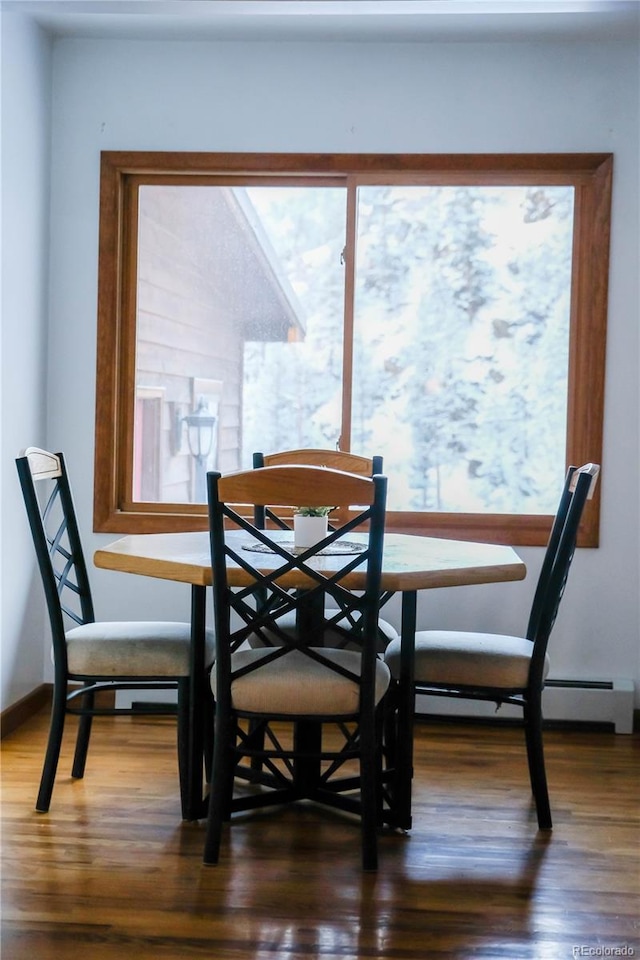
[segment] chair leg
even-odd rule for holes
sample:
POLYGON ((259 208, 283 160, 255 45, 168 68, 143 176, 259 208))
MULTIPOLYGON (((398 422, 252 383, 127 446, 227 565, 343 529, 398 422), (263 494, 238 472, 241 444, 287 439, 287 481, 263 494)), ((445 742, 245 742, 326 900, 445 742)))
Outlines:
POLYGON ((390 824, 402 830, 409 830, 411 826, 411 785, 413 774, 413 748, 407 745, 408 740, 412 743, 413 738, 412 727, 412 719, 407 733, 407 714, 401 701, 400 688, 397 681, 392 680, 383 704, 383 751, 384 769, 390 792, 390 824))
POLYGON ((383 752, 386 769, 394 769, 397 761, 397 711, 395 682, 392 680, 392 685, 384 698, 383 709, 383 752))
POLYGON ((362 864, 363 870, 368 871, 376 871, 378 866, 377 845, 378 816, 379 808, 378 802, 379 792, 379 786, 374 722, 361 724, 360 729, 361 756, 360 763, 361 797, 362 864))
POLYGON ((189 730, 190 716, 190 678, 179 678, 177 685, 177 748, 182 820, 188 820, 190 813, 190 779, 189 758, 190 734, 189 730))
POLYGON ((66 687, 60 683, 55 683, 54 686, 51 719, 47 746, 38 795, 35 809, 39 812, 48 812, 56 774, 63 735, 66 713, 66 687))
POLYGON ((386 772, 387 762, 385 754, 385 747, 383 735, 384 727, 384 705, 381 710, 376 711, 375 725, 376 733, 375 741, 376 745, 375 756, 376 782, 376 821, 378 830, 382 829, 384 821, 384 797, 383 778, 386 772))
POLYGON ((215 710, 215 701, 212 694, 207 699, 205 709, 203 747, 204 752, 205 774, 206 784, 211 785, 212 779, 214 740, 215 710))
POLYGON ((214 738, 212 788, 210 792, 203 861, 207 865, 218 864, 223 824, 224 820, 228 818, 228 812, 230 808, 230 799, 233 788, 233 753, 230 746, 232 733, 235 721, 228 715, 224 715, 217 704, 214 738))
POLYGON ((535 802, 539 829, 552 829, 552 823, 545 766, 544 755, 542 725, 542 715, 540 695, 525 704, 524 711, 525 734, 531 787, 535 802))
MULTIPOLYGON (((80 717, 73 762, 71 778, 82 779, 84 776, 92 726, 93 718, 92 714, 87 714, 80 717)), ((93 710, 95 703, 95 693, 88 693, 83 696, 83 707, 88 710, 93 710)))

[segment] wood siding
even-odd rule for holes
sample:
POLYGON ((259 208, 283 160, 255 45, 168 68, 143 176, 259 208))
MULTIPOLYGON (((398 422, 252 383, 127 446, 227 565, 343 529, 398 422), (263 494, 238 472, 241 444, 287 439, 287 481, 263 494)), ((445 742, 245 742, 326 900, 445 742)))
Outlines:
POLYGON ((165 392, 165 405, 163 410, 160 499, 169 502, 189 502, 193 467, 185 435, 180 453, 172 455, 170 438, 173 412, 177 409, 180 417, 192 411, 192 378, 219 380, 223 382, 218 429, 218 466, 225 471, 235 469, 240 465, 240 434, 238 426, 242 386, 243 323, 238 304, 227 296, 229 286, 221 276, 222 263, 213 256, 212 240, 228 217, 220 192, 165 187, 140 191, 137 297, 138 301, 137 385, 162 387, 165 392))

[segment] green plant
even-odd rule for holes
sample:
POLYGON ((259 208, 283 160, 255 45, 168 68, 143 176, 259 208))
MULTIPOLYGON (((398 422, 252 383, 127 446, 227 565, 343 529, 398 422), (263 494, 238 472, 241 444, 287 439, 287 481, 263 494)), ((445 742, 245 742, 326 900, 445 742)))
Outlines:
POLYGON ((303 506, 296 508, 295 513, 300 516, 309 517, 323 517, 328 515, 333 508, 328 506, 303 506))

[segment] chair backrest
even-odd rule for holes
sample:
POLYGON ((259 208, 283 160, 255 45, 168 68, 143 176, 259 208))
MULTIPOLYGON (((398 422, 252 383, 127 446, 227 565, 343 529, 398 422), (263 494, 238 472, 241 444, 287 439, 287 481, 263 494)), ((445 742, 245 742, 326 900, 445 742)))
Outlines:
POLYGON ((34 447, 28 447, 16 460, 16 464, 45 594, 52 633, 56 663, 60 657, 66 659, 64 614, 77 624, 93 622, 95 618, 91 593, 75 512, 72 495, 62 453, 53 453, 34 447))
POLYGON ((380 455, 370 458, 338 450, 311 448, 284 451, 268 454, 257 452, 253 454, 253 468, 268 466, 297 465, 322 466, 367 477, 381 473, 383 468, 383 459, 380 455))
MULTIPOLYGON (((266 454, 259 452, 253 453, 253 468, 258 469, 266 466, 299 465, 325 467, 366 477, 383 473, 383 457, 378 455, 370 458, 338 450, 310 448, 308 449, 297 449, 266 454)), ((276 527, 283 529, 291 529, 291 522, 271 510, 266 510, 264 506, 257 505, 254 514, 254 523, 264 528, 268 520, 276 527)), ((348 520, 348 508, 337 507, 332 514, 332 528, 348 520)))
POLYGON ((575 551, 579 526, 587 500, 593 496, 600 469, 598 464, 588 463, 579 468, 569 467, 560 501, 550 534, 532 605, 526 636, 535 643, 530 676, 536 681, 542 683, 545 655, 550 634, 553 628, 575 551))
POLYGON ((331 652, 318 650, 327 627, 344 636, 344 645, 359 648, 363 656, 361 696, 373 697, 386 495, 386 477, 365 478, 327 468, 286 465, 224 475, 208 473, 208 491, 216 635, 216 673, 220 697, 230 676, 230 656, 253 634, 258 634, 265 648, 263 663, 298 650, 335 670, 331 652), (362 504, 356 516, 319 543, 300 552, 293 548, 293 538, 282 531, 264 531, 235 510, 237 503, 294 507, 324 504, 343 506, 362 504), (288 616, 295 611, 299 630, 281 630, 281 617, 288 616), (358 525, 367 524, 367 533, 353 541, 349 537, 358 525), (331 597, 336 608, 325 611, 325 597, 331 597))

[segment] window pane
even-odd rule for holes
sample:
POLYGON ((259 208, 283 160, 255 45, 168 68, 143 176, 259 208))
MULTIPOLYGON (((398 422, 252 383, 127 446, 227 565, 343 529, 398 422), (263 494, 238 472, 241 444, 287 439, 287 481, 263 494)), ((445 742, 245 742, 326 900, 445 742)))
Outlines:
POLYGON ((262 336, 245 342, 242 427, 243 433, 243 466, 250 466, 252 453, 257 450, 267 453, 306 447, 335 448, 341 428, 344 285, 342 257, 345 241, 346 193, 345 188, 249 187, 247 193, 258 216, 283 277, 295 296, 296 321, 286 341, 262 336))
POLYGON ((388 506, 394 510, 487 513, 554 513, 562 481, 566 445, 567 385, 574 187, 466 187, 372 186, 359 189, 352 429, 352 451, 383 454, 390 481, 388 506))
POLYGON ((250 464, 253 450, 271 451, 288 447, 335 445, 340 428, 344 278, 340 257, 344 244, 345 190, 308 187, 232 187, 142 186, 139 195, 136 331, 136 399, 133 493, 142 500, 179 503, 205 501, 204 477, 208 468, 227 472, 250 464), (152 419, 146 397, 156 397, 152 419))

